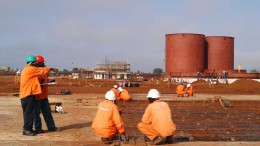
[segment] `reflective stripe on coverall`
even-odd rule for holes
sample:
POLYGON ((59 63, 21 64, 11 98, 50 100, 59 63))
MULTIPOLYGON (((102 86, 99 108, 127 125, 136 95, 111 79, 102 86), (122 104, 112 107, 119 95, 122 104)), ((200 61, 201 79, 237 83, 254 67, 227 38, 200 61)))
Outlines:
POLYGON ((92 127, 97 135, 100 137, 105 138, 107 138, 111 140, 117 133, 117 132, 121 133, 125 132, 124 125, 122 120, 119 114, 119 111, 117 105, 115 105, 112 101, 106 100, 102 102, 101 102, 98 107, 98 110, 92 124, 92 127))
POLYGON ((137 126, 138 130, 142 132, 145 135, 151 140, 153 140, 156 136, 160 136, 164 137, 168 136, 173 135, 176 129, 176 125, 173 123, 171 115, 171 111, 167 103, 163 101, 159 100, 157 100, 152 103, 150 103, 146 109, 141 121, 137 126))

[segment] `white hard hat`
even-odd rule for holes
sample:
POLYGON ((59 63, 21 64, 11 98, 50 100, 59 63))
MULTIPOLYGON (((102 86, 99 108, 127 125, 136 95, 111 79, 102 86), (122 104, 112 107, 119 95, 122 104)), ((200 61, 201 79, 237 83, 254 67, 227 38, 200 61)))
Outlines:
POLYGON ((114 92, 110 90, 111 91, 109 91, 105 94, 105 98, 108 100, 116 100, 116 96, 114 92))
POLYGON ((159 98, 160 96, 160 92, 159 94, 158 90, 154 89, 151 89, 148 93, 147 98, 159 98))
POLYGON ((191 85, 192 84, 187 84, 187 87, 190 87, 191 85))
POLYGON ((118 90, 120 92, 122 92, 123 91, 121 87, 119 87, 118 90))
POLYGON ((117 89, 119 87, 116 85, 112 86, 117 89))

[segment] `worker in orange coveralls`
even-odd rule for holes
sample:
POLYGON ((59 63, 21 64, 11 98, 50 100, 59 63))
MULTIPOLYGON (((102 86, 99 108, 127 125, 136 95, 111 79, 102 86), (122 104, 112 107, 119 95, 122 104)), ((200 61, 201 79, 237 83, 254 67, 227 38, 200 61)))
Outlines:
POLYGON ((34 115, 35 120, 34 122, 35 130, 36 134, 40 133, 44 133, 44 131, 42 129, 42 124, 41 120, 40 113, 42 113, 46 124, 48 129, 48 131, 52 132, 55 131, 60 131, 60 128, 56 127, 55 124, 54 120, 51 113, 51 109, 48 98, 48 85, 44 84, 48 82, 48 74, 50 71, 57 72, 58 70, 59 69, 51 68, 45 68, 44 58, 42 56, 38 55, 37 57, 36 55, 37 67, 40 67, 46 70, 40 81, 41 81, 41 85, 42 93, 37 95, 36 94, 35 111, 34 115))
POLYGON ((194 90, 193 86, 190 85, 192 84, 187 84, 187 88, 185 89, 185 93, 188 94, 187 97, 192 96, 193 96, 194 90))
POLYGON ((119 99, 126 101, 130 100, 131 98, 131 97, 128 92, 128 91, 124 89, 121 87, 118 88, 119 94, 119 99))
POLYGON ((178 96, 179 98, 180 96, 183 97, 184 96, 185 90, 184 91, 185 88, 183 84, 181 83, 183 82, 179 82, 179 84, 176 89, 176 93, 178 96))
POLYGON ((118 88, 117 84, 116 86, 115 84, 111 90, 115 93, 117 101, 118 100, 120 99, 118 88))
POLYGON ((148 93, 147 97, 150 103, 146 109, 144 114, 140 123, 138 123, 137 127, 139 131, 146 135, 146 141, 150 142, 151 146, 152 145, 167 143, 169 144, 173 142, 172 137, 176 129, 176 125, 173 123, 171 114, 171 110, 166 102, 160 100, 160 93, 155 89, 151 89, 148 93))
POLYGON ((23 130, 23 135, 32 136, 36 135, 34 134, 36 133, 32 130, 33 126, 34 116, 35 100, 35 96, 42 93, 41 88, 39 81, 39 80, 43 75, 45 73, 43 68, 41 68, 35 67, 37 63, 36 62, 36 57, 32 55, 31 55, 27 57, 27 63, 21 73, 20 82, 20 96, 21 104, 23 111, 23 117, 24 121, 23 130))
POLYGON ((98 111, 97 111, 96 115, 92 124, 92 127, 97 136, 101 137, 101 141, 106 144, 111 144, 116 138, 117 133, 120 133, 121 139, 124 142, 122 143, 126 143, 128 142, 124 126, 124 124, 119 113, 118 107, 116 104, 116 97, 113 91, 109 90, 105 95, 106 100, 100 103, 98 107, 98 111))

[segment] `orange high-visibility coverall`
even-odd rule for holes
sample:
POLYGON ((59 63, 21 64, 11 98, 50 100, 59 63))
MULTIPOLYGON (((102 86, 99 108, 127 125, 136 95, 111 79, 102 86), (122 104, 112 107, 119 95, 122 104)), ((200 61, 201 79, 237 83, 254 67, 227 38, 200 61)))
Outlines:
POLYGON ((119 113, 118 107, 112 101, 106 100, 99 104, 97 113, 92 124, 92 128, 93 128, 95 133, 100 137, 105 138, 107 138, 111 140, 117 133, 117 132, 121 133, 125 132, 124 125, 119 113))
POLYGON ((193 86, 188 87, 190 88, 186 88, 185 93, 186 93, 190 96, 193 96, 194 91, 193 86))
MULTIPOLYGON (((42 85, 41 87, 42 93, 37 95, 36 96, 36 100, 42 100, 48 97, 48 85, 42 85)), ((50 68, 41 68, 44 69, 44 73, 41 79, 39 80, 40 82, 40 84, 44 84, 48 82, 48 73, 50 72, 50 68), (42 79, 43 81, 42 83, 41 81, 42 79)))
POLYGON ((164 137, 173 135, 176 129, 176 125, 174 124, 172 120, 171 111, 167 103, 163 101, 159 100, 157 100, 152 103, 150 103, 146 109, 141 121, 137 126, 138 130, 148 137, 151 141, 152 140, 157 136, 161 136, 164 137))
POLYGON ((118 100, 120 100, 119 91, 115 88, 110 89, 115 93, 117 101, 118 100))
POLYGON ((130 96, 127 90, 123 89, 122 90, 119 94, 120 95, 120 99, 125 101, 130 100, 131 97, 130 96))
POLYGON ((177 95, 183 95, 185 92, 184 88, 185 89, 184 85, 181 84, 177 86, 176 91, 177 95))
POLYGON ((41 78, 44 73, 45 72, 43 68, 35 67, 28 64, 27 64, 24 68, 21 74, 20 85, 20 99, 24 98, 30 95, 36 95, 42 93, 41 87, 39 82, 39 78, 41 78))

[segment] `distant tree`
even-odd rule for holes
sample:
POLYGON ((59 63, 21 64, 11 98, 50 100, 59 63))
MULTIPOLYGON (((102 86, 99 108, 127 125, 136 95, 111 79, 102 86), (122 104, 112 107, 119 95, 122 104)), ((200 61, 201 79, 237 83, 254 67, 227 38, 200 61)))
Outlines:
POLYGON ((250 73, 259 73, 259 70, 255 69, 251 70, 250 69, 250 73))
POLYGON ((163 73, 163 70, 160 68, 156 68, 153 70, 153 74, 158 74, 158 75, 163 73))
POLYGON ((80 70, 78 68, 74 68, 73 67, 72 71, 76 72, 80 70))
POLYGON ((63 69, 63 73, 65 73, 70 72, 66 69, 63 69))

